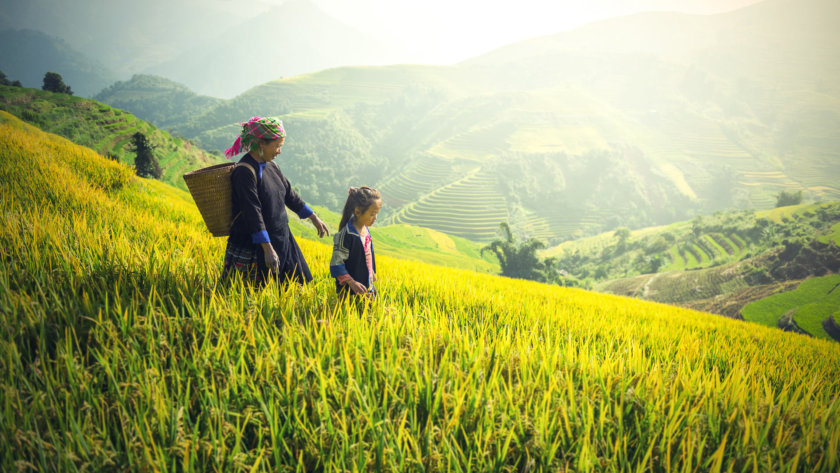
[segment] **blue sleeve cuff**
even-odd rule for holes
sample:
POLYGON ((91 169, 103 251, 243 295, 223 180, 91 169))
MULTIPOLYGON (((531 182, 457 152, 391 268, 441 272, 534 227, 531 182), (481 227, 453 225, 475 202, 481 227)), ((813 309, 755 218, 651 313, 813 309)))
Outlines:
POLYGON ((252 243, 255 244, 266 243, 270 241, 267 231, 263 230, 262 231, 252 234, 252 243))
POLYGON ((299 218, 304 219, 309 217, 315 212, 307 205, 309 204, 305 204, 304 206, 297 214, 299 218))
POLYGON ((332 277, 337 277, 346 274, 348 274, 348 272, 345 265, 341 263, 341 265, 330 266, 330 273, 332 277))

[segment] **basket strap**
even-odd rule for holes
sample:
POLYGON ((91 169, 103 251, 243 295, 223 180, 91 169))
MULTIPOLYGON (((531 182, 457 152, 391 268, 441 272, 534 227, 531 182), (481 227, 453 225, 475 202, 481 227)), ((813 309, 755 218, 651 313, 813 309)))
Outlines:
POLYGON ((239 162, 234 167, 234 169, 238 167, 245 167, 250 170, 256 181, 258 178, 255 170, 250 164, 239 162))

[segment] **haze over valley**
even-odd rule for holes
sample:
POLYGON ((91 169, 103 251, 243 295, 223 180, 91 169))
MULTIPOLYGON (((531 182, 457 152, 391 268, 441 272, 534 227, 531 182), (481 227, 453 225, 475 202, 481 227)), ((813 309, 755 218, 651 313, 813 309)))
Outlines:
MULTIPOLYGON (((347 187, 363 182, 381 187, 386 199, 385 221, 419 225, 482 242, 496 238, 499 222, 508 221, 516 234, 555 243, 624 226, 632 228, 668 223, 724 209, 771 209, 780 191, 802 192, 806 201, 840 199, 840 148, 839 37, 830 19, 836 17, 838 5, 828 0, 768 0, 727 12, 703 15, 671 12, 646 12, 597 21, 567 31, 522 41, 449 65, 344 66, 319 70, 318 62, 335 64, 339 44, 382 61, 389 55, 372 36, 340 23, 312 2, 298 1, 263 5, 263 15, 248 18, 244 7, 233 13, 225 2, 213 2, 193 15, 208 26, 199 32, 188 22, 177 36, 186 49, 167 52, 154 32, 177 30, 170 22, 156 23, 158 30, 126 29, 123 34, 103 28, 115 39, 110 43, 92 40, 102 48, 125 43, 131 52, 124 66, 160 73, 134 76, 103 89, 95 98, 148 120, 213 152, 224 150, 236 134, 236 122, 253 115, 278 115, 291 131, 281 165, 308 199, 337 211, 347 187), (266 64, 287 63, 308 72, 278 79, 266 64), (230 87, 227 94, 209 94, 218 86, 230 87), (148 43, 128 43, 143 32, 148 43), (265 41, 264 31, 273 32, 273 41, 265 41), (288 61, 259 60, 274 56, 288 61), (262 46, 242 49, 241 43, 262 46)), ((162 5, 152 2, 145 9, 134 6, 138 25, 153 25, 149 18, 162 5)), ((169 21, 191 2, 176 2, 169 21)), ((365 58, 345 55, 345 60, 366 63, 365 58)), ((114 54, 101 50, 98 57, 105 61, 114 54)), ((19 4, 10 13, 30 12, 19 4)), ((84 85, 67 80, 77 90, 84 85)))

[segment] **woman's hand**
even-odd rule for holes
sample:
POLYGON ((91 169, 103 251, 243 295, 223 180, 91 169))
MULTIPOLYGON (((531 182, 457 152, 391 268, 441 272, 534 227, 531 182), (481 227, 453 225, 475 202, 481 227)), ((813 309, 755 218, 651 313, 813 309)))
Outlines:
POLYGON ((310 217, 308 217, 311 222, 316 229, 318 233, 319 238, 329 234, 329 230, 325 224, 317 215, 313 213, 310 217))
POLYGON ((351 289, 354 293, 358 295, 362 295, 366 293, 367 289, 363 284, 359 282, 354 280, 350 280, 348 283, 351 289))
POLYGON ((265 264, 268 270, 276 274, 279 272, 279 258, 275 251, 270 243, 266 242, 261 244, 263 251, 265 264))

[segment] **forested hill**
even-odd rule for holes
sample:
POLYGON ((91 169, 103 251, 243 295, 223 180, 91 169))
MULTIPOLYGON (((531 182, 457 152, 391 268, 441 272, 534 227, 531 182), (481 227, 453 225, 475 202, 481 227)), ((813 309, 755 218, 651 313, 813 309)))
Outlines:
POLYGON ((494 239, 499 222, 508 220, 516 233, 555 242, 625 226, 635 228, 678 221, 731 208, 770 209, 779 191, 802 191, 808 201, 840 199, 840 136, 835 132, 840 124, 840 32, 829 23, 838 6, 827 0, 770 0, 732 13, 706 16, 663 13, 634 15, 601 22, 563 34, 520 43, 452 67, 404 66, 340 68, 268 82, 170 125, 169 130, 216 151, 228 147, 238 131, 235 123, 254 115, 280 115, 290 131, 281 166, 312 200, 337 210, 350 185, 371 184, 381 188, 387 201, 382 214, 391 221, 417 224, 480 241, 494 239))
POLYGON ((186 172, 220 162, 223 158, 200 149, 189 140, 175 136, 129 113, 94 100, 34 89, 6 86, 0 86, 0 108, 48 132, 54 133, 126 164, 133 164, 136 153, 130 149, 132 137, 137 132, 144 134, 153 148, 153 153, 163 171, 162 180, 176 187, 186 190, 182 175, 186 172))
POLYGON ((123 110, 129 110, 134 114, 153 123, 163 129, 177 129, 182 123, 191 121, 198 114, 202 114, 208 109, 224 101, 223 100, 194 93, 184 85, 157 76, 145 75, 135 75, 129 80, 116 82, 98 93, 93 98, 98 101, 102 102, 123 110))

